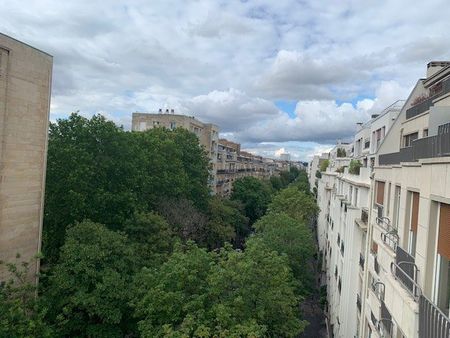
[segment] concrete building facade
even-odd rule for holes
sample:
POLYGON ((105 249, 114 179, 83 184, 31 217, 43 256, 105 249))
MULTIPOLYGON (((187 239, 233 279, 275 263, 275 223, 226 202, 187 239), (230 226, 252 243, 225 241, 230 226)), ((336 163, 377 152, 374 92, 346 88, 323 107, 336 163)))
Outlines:
POLYGON ((450 62, 431 62, 428 66, 427 78, 420 80, 406 101, 392 105, 366 123, 359 125, 354 141, 353 160, 359 160, 361 164, 359 170, 352 169, 352 165, 344 166, 343 170, 331 165, 318 181, 318 193, 317 200, 321 209, 318 220, 318 239, 324 265, 322 282, 327 285, 328 306, 327 313, 330 337, 386 337, 401 338, 450 337, 450 126, 450 62))
MULTIPOLYGON (((48 54, 0 33, 0 260, 8 262, 15 262, 17 253, 21 256, 19 261, 32 261, 41 248, 41 244, 47 144, 52 70, 52 57, 48 54)), ((34 277, 39 269, 39 261, 30 265, 30 274, 34 277)), ((4 265, 0 265, 0 281, 7 276, 4 265)))

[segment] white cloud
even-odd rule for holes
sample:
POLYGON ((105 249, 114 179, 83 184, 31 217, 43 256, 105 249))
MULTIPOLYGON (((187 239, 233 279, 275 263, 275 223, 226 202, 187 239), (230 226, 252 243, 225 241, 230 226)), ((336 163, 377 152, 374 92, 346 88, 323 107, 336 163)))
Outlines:
POLYGON ((227 135, 241 142, 278 141, 272 152, 285 146, 281 143, 292 141, 315 141, 325 144, 334 143, 334 139, 347 137, 353 133, 355 124, 399 98, 405 98, 417 79, 425 74, 425 64, 432 59, 450 59, 449 22, 445 16, 448 5, 445 0, 431 0, 411 6, 410 2, 389 0, 360 2, 352 0, 324 3, 316 1, 276 0, 220 1, 138 0, 106 2, 98 0, 64 2, 53 0, 0 1, 0 31, 46 51, 54 56, 52 118, 60 117, 77 110, 90 114, 104 112, 117 122, 128 126, 132 111, 153 111, 166 106, 195 115, 208 122, 218 123, 227 135), (299 101, 294 119, 276 108, 273 101, 288 99, 299 101), (436 15, 437 7, 442 18, 436 15))

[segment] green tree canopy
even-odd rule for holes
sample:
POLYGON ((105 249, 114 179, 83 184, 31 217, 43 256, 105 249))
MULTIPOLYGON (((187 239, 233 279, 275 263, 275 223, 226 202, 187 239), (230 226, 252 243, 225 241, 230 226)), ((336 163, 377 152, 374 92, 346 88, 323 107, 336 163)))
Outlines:
POLYGON ((276 195, 274 196, 272 201, 269 206, 270 212, 284 212, 288 215, 296 220, 304 223, 309 222, 311 218, 317 216, 319 209, 315 201, 310 194, 299 190, 296 186, 290 186, 290 187, 281 191, 276 195))
POLYGON ((165 264, 158 270, 143 270, 136 279, 136 287, 141 290, 134 302, 141 335, 147 337, 294 337, 301 332, 305 324, 298 319, 297 312, 298 299, 295 294, 293 278, 285 259, 267 247, 264 243, 255 240, 248 244, 245 252, 233 250, 229 247, 222 249, 219 254, 201 249, 189 242, 185 248, 179 247, 165 264))
POLYGON ((61 250, 60 259, 56 266, 52 269, 44 295, 49 311, 47 315, 49 322, 53 324, 60 336, 106 337, 121 337, 129 331, 131 322, 129 316, 132 312, 128 305, 130 297, 129 287, 134 269, 134 255, 125 235, 107 229, 104 225, 87 221, 77 224, 67 230, 67 238, 61 250))
POLYGON ((263 217, 254 224, 256 231, 255 236, 249 239, 248 243, 256 239, 262 240, 270 249, 286 255, 295 278, 299 281, 298 290, 301 295, 305 295, 312 291, 314 284, 314 268, 312 259, 316 250, 311 229, 304 224, 282 212, 278 213, 271 212, 263 217))
MULTIPOLYGON (((39 302, 36 298, 36 287, 28 282, 30 262, 12 263, 4 263, 0 261, 0 265, 6 265, 9 276, 0 287, 0 337, 24 337, 28 338, 39 337, 46 338, 54 337, 54 332, 44 320, 46 310, 45 307, 40 306, 39 302)), ((16 258, 19 260, 20 256, 16 258)))
POLYGON ((237 247, 241 247, 245 238, 249 234, 251 229, 248 225, 248 218, 243 213, 242 208, 238 202, 220 198, 218 197, 212 197, 209 203, 208 214, 209 219, 207 227, 207 247, 210 249, 216 249, 224 246, 225 242, 233 242, 237 247))
POLYGON ((161 216, 153 212, 148 213, 138 213, 132 218, 126 221, 124 226, 124 230, 130 240, 135 256, 136 265, 140 267, 147 266, 159 266, 167 257, 172 252, 175 239, 175 235, 167 221, 161 216))
POLYGON ((54 262, 64 241, 67 226, 87 219, 104 224, 111 229, 122 229, 125 222, 138 212, 154 211, 162 199, 173 198, 182 198, 190 200, 199 209, 206 210, 209 193, 207 185, 208 173, 208 160, 195 135, 183 129, 169 130, 162 128, 157 128, 144 132, 126 132, 100 115, 96 115, 89 119, 73 113, 68 119, 60 120, 50 125, 47 169, 43 242, 44 255, 50 260, 54 262))
POLYGON ((268 183, 251 176, 239 179, 234 182, 231 197, 232 200, 239 200, 243 204, 246 216, 249 218, 251 224, 264 214, 271 199, 272 190, 268 183))

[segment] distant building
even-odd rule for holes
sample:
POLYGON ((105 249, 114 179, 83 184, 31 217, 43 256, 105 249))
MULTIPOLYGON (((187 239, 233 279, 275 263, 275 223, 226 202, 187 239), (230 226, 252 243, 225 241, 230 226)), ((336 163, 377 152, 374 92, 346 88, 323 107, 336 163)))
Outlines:
POLYGON ((164 127, 168 129, 182 128, 190 131, 197 135, 200 145, 202 145, 207 153, 211 164, 209 184, 213 191, 215 190, 216 181, 218 140, 219 138, 219 127, 216 125, 208 123, 204 123, 191 116, 175 114, 173 109, 171 110, 168 109, 164 111, 161 108, 158 113, 140 113, 136 112, 132 114, 132 131, 143 131, 157 127, 164 127))
POLYGON ((281 154, 280 155, 280 160, 285 161, 290 161, 290 154, 288 153, 283 153, 281 154))
POLYGON ((267 178, 274 174, 278 174, 280 170, 290 169, 279 161, 267 159, 241 150, 241 144, 222 139, 219 139, 219 127, 213 124, 204 123, 190 116, 175 114, 173 110, 166 109, 164 112, 162 109, 157 113, 133 113, 132 118, 132 131, 143 131, 157 127, 164 127, 168 129, 183 128, 192 132, 198 136, 199 142, 206 150, 211 164, 209 185, 212 193, 225 196, 231 193, 233 183, 237 178, 248 176, 267 178))
MULTIPOLYGON (((40 250, 41 244, 47 144, 52 68, 52 56, 0 33, 0 260, 8 262, 14 262, 17 253, 21 256, 19 261, 31 261, 40 250)), ((39 261, 30 266, 30 278, 34 277, 39 269, 39 261)), ((4 265, 0 265, 0 281, 7 276, 4 265)))

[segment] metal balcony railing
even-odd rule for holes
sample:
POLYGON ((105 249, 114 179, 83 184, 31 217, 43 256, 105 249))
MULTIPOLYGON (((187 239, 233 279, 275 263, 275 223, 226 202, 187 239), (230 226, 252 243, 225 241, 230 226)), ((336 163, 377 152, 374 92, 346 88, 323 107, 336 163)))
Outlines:
POLYGON ((385 285, 383 282, 379 281, 375 282, 374 281, 371 285, 371 288, 372 290, 379 300, 384 302, 385 296, 385 285))
POLYGON ((393 327, 392 316, 386 306, 384 302, 385 301, 381 301, 380 312, 380 318, 378 324, 378 330, 382 335, 382 337, 391 337, 392 335, 393 327))
POLYGON ((450 320, 434 303, 421 294, 419 302, 419 338, 450 338, 450 320))
POLYGON ((389 231, 381 233, 381 239, 392 251, 396 252, 397 246, 399 241, 399 237, 397 233, 397 230, 393 229, 390 231, 389 231))
POLYGON ((416 265, 414 257, 405 251, 399 246, 397 246, 396 253, 396 261, 391 263, 391 271, 395 279, 399 281, 413 298, 416 302, 421 294, 421 289, 418 283, 418 274, 419 270, 416 265))
POLYGON ((427 98, 421 102, 417 104, 406 110, 406 119, 409 119, 421 114, 422 113, 426 111, 432 106, 433 106, 433 102, 432 101, 438 97, 444 95, 449 92, 450 92, 450 78, 443 81, 442 82, 442 88, 439 92, 432 96, 427 98))
POLYGON ((450 132, 443 128, 441 133, 437 135, 421 138, 413 141, 411 147, 401 148, 399 152, 379 155, 379 165, 387 165, 398 164, 402 162, 414 162, 420 159, 441 157, 446 156, 450 156, 450 132))

